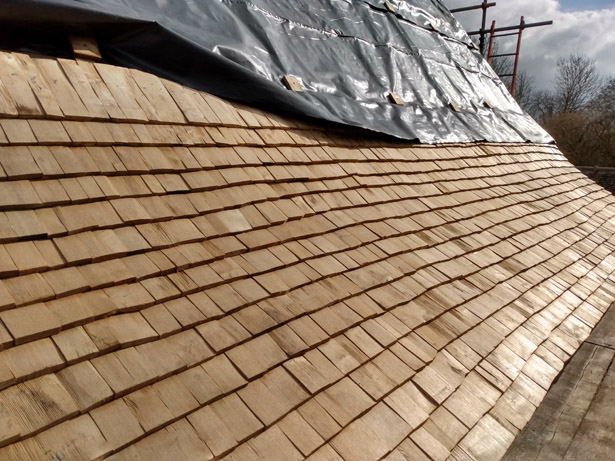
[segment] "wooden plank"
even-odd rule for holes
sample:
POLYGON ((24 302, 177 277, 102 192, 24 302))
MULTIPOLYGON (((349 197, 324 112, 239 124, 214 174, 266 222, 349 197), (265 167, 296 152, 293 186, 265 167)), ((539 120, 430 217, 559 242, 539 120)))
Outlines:
POLYGON ((185 117, 190 123, 203 124, 213 123, 206 118, 199 106, 204 104, 197 92, 191 89, 170 81, 162 79, 162 83, 180 109, 185 117), (199 105, 199 99, 202 103, 199 105))
POLYGON ((215 402, 211 406, 215 413, 230 430, 233 438, 238 441, 242 441, 263 427, 261 423, 235 393, 215 402))
POLYGON ((65 116, 70 117, 75 117, 87 119, 92 118, 92 115, 86 107, 60 67, 58 61, 54 59, 44 58, 35 58, 33 61, 40 71, 54 95, 57 102, 65 116))
POLYGON ((505 453, 507 448, 514 439, 514 435, 504 428, 493 418, 488 414, 478 422, 478 423, 459 444, 454 451, 461 450, 469 454, 472 459, 494 460, 501 459, 505 453))
POLYGON ((77 404, 55 375, 49 374, 12 387, 3 392, 2 399, 7 411, 22 429, 21 432, 24 437, 51 424, 60 422, 64 419, 78 414, 79 410, 77 404))
POLYGON ((10 144, 35 144, 37 141, 35 136, 29 124, 26 120, 10 119, 0 120, 0 124, 10 144))
MULTIPOLYGON (((41 172, 29 148, 25 146, 20 147, 6 147, 1 149, 0 164, 6 173, 11 179, 32 178, 39 177, 41 176, 41 172)), ((15 120, 12 122, 20 121, 22 120, 15 120)))
POLYGON ((128 313, 114 316, 86 324, 84 328, 100 352, 119 347, 127 347, 139 344, 155 338, 158 336, 146 321, 140 313, 128 313))
POLYGON ((172 413, 165 405, 161 399, 151 386, 136 391, 124 398, 129 407, 136 417, 140 424, 146 432, 160 428, 173 419, 172 413))
POLYGON ((313 451, 325 442, 320 436, 301 416, 298 411, 294 411, 285 417, 278 425, 285 434, 302 453, 305 456, 307 456, 313 451))
POLYGON ((208 446, 212 451, 215 456, 219 456, 224 452, 234 447, 237 443, 232 432, 216 414, 210 405, 203 408, 188 416, 188 419, 197 432, 199 436, 208 446))
POLYGON ((35 273, 4 280, 4 284, 18 304, 25 304, 37 301, 44 301, 52 298, 56 295, 51 288, 39 273, 35 273))
POLYGON ((47 308, 43 303, 28 306, 10 310, 0 313, 0 318, 15 339, 15 344, 19 344, 48 336, 60 331, 60 322, 47 308))
POLYGON ((185 123, 185 119, 182 113, 175 103, 173 99, 166 89, 161 80, 157 77, 151 74, 136 70, 131 70, 130 74, 147 99, 153 106, 160 121, 179 123, 185 123))
MULTIPOLYGON (((0 145, 5 145, 9 143, 9 142, 0 124, 0 145)), ((2 179, 6 178, 6 173, 0 169, 0 178, 2 179)), ((0 94, 2 90, 2 84, 0 80, 0 94)))
POLYGON ((80 36, 69 35, 69 41, 73 50, 75 58, 90 59, 88 60, 98 61, 102 60, 102 55, 101 57, 100 51, 96 42, 93 38, 80 36))
MULTIPOLYGON (((103 436, 100 430, 89 415, 82 415, 78 417, 55 426, 37 436, 36 440, 47 457, 51 459, 101 459, 112 450, 103 436)), ((40 459, 43 457, 35 457, 40 459)))
POLYGON ((260 459, 265 459, 269 457, 274 453, 281 459, 291 461, 305 459, 284 434, 276 424, 248 442, 248 444, 258 455, 260 459))
POLYGON ((205 460, 212 459, 213 456, 207 445, 200 439, 195 430, 185 418, 180 420, 149 436, 120 452, 113 459, 152 459, 205 460))
POLYGON ((290 90, 296 92, 304 92, 303 87, 301 83, 298 78, 292 75, 285 75, 282 79, 283 84, 290 90))
POLYGON ((124 69, 108 65, 100 64, 94 64, 95 69, 102 78, 107 88, 122 111, 124 115, 124 120, 133 121, 148 121, 148 117, 137 101, 135 96, 128 81, 129 77, 124 69))
POLYGON ((109 387, 95 369, 89 361, 84 361, 64 369, 56 374, 61 383, 67 390, 77 403, 81 411, 83 412, 113 397, 113 393, 109 387))
POLYGON ((13 418, 11 416, 6 409, 6 405, 2 402, 0 402, 0 446, 4 446, 6 444, 10 444, 18 440, 20 435, 20 428, 13 418))
POLYGON ((12 53, 20 62, 29 85, 48 118, 62 118, 64 115, 57 101, 48 84, 33 60, 28 55, 24 54, 12 53))
MULTIPOLYGON (((199 93, 203 100, 205 105, 212 110, 214 114, 214 118, 219 119, 223 125, 237 127, 245 125, 245 124, 234 107, 229 103, 219 98, 204 92, 199 93)), ((205 113, 206 108, 202 107, 203 112, 205 113)), ((210 117, 206 115, 209 120, 210 117)))
POLYGON ((404 105, 404 101, 398 94, 394 92, 390 92, 387 96, 390 101, 394 104, 397 105, 402 106, 404 105))
POLYGON ((91 416, 107 441, 114 450, 128 443, 141 436, 144 432, 137 419, 124 400, 119 399, 102 406, 95 409, 90 412, 91 416))
POLYGON ((52 337, 55 344, 59 349, 69 365, 75 361, 92 357, 98 354, 98 350, 91 339, 82 327, 78 327, 66 330, 65 330, 52 337))
POLYGON ((29 124, 37 139, 39 145, 64 143, 69 144, 71 141, 61 122, 60 121, 42 120, 30 120, 29 124))
POLYGON ((45 338, 36 341, 20 345, 1 352, 2 357, 0 359, 5 359, 9 369, 17 380, 22 380, 37 376, 43 375, 60 368, 64 365, 64 361, 56 347, 49 338, 45 338))
POLYGON ((59 64, 69 79, 73 87, 80 97, 92 116, 96 118, 108 119, 109 116, 103 104, 96 93, 85 70, 85 67, 74 61, 63 59, 58 59, 59 64))
POLYGON ((126 77, 126 81, 139 106, 140 106, 147 116, 149 121, 163 121, 159 114, 158 115, 157 109, 148 99, 143 92, 133 77, 134 69, 122 69, 126 77))
MULTIPOLYGON (((14 116, 18 115, 18 111, 4 83, 3 84, 4 76, 0 80, 0 115, 5 116, 14 116)), ((0 130, 0 143, 5 143, 6 140, 0 130)))
POLYGON ((90 85, 101 103, 109 116, 114 120, 121 120, 126 119, 126 116, 119 106, 92 62, 83 61, 79 61, 78 64, 82 71, 85 75, 90 85))
POLYGON ((34 94, 28 84, 28 80, 19 61, 14 55, 2 52, 0 55, 0 85, 0 113, 7 115, 12 115, 35 116, 44 114, 40 107, 34 94))

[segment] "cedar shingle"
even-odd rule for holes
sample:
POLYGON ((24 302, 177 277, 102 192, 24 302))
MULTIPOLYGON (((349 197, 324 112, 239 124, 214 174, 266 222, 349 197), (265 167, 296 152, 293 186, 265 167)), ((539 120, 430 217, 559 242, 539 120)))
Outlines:
POLYGON ((49 338, 46 338, 16 346, 7 350, 0 352, 8 367, 16 379, 21 380, 46 374, 59 368, 64 365, 64 360, 59 353, 55 346, 49 338))
POLYGON ((89 358, 98 354, 98 350, 91 339, 84 330, 82 326, 77 327, 62 331, 51 338, 60 351, 67 362, 68 365, 78 360, 89 358))
POLYGON ((211 406, 216 415, 220 418, 229 429, 237 442, 243 441, 263 426, 249 409, 240 399, 235 393, 215 402, 211 406))
POLYGON ((23 436, 29 435, 54 423, 58 423, 79 413, 79 409, 76 402, 55 375, 49 374, 10 388, 2 392, 2 399, 8 413, 18 425, 23 436), (45 408, 40 408, 39 402, 46 402, 45 408))
POLYGON ((204 456, 304 458, 402 457, 501 454, 525 422, 567 359, 575 352, 614 297, 612 198, 565 163, 556 149, 542 146, 405 146, 346 129, 334 130, 286 120, 191 90, 142 72, 105 65, 0 53, 0 136, 4 145, 0 170, 0 388, 13 395, 37 380, 48 379, 51 397, 65 403, 58 413, 43 411, 27 393, 20 394, 26 415, 0 406, 0 445, 9 443, 0 458, 98 458, 128 444, 116 457, 189 459, 204 456), (37 436, 16 441, 30 432, 43 430, 37 436))
POLYGON ((124 400, 119 399, 89 412, 91 416, 107 441, 112 448, 117 448, 138 437, 143 434, 143 430, 135 416, 133 414, 124 400))
POLYGON ((0 319, 8 329, 15 340, 15 344, 19 344, 52 335, 60 330, 60 321, 49 310, 45 304, 41 303, 14 309, 0 313, 0 319))
POLYGON ((85 330, 92 340, 99 351, 104 352, 107 350, 119 347, 127 347, 141 343, 157 337, 156 333, 149 325, 140 313, 133 313, 131 314, 123 314, 117 315, 89 323, 84 326, 85 330))
POLYGON ((59 371, 56 375, 62 384, 70 394, 78 405, 81 412, 86 411, 95 406, 99 405, 112 397, 113 395, 112 391, 102 378, 96 371, 90 362, 86 361, 74 365, 59 371))

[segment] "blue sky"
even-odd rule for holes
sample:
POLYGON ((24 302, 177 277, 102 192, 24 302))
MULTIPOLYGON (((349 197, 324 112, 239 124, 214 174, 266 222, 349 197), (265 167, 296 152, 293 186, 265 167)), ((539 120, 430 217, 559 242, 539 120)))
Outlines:
POLYGON ((563 11, 574 11, 593 10, 606 8, 615 6, 615 0, 586 0, 582 1, 574 0, 561 0, 560 2, 563 11))

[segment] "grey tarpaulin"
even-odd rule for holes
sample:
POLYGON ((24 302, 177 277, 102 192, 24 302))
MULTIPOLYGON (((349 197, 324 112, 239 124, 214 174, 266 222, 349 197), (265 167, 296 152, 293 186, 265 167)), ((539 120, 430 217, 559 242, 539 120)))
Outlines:
POLYGON ((0 21, 5 34, 22 35, 66 32, 87 34, 96 38, 108 62, 142 69, 213 94, 273 111, 283 111, 386 133, 397 137, 431 143, 480 141, 507 142, 551 142, 551 138, 527 115, 523 113, 484 59, 472 46, 467 35, 440 0, 389 0, 397 12, 388 11, 383 1, 373 0, 0 0, 0 21), (303 84, 305 93, 287 91, 280 79, 287 74, 295 75, 303 84), (405 102, 404 107, 391 104, 387 98, 388 92, 396 92, 405 102), (454 103, 461 111, 452 110, 450 103, 454 103))

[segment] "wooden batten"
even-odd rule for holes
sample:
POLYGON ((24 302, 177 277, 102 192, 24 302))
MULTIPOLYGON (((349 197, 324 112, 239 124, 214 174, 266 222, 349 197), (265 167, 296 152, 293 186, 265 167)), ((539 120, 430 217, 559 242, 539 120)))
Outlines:
POLYGON ((404 105, 404 101, 398 94, 394 92, 390 92, 387 96, 390 102, 397 105, 402 106, 404 105))
POLYGON ((303 92, 304 90, 302 85, 298 78, 294 76, 290 75, 285 75, 282 79, 282 81, 287 88, 292 91, 299 92, 303 92))
POLYGON ((102 60, 102 56, 95 38, 74 35, 70 35, 69 39, 75 58, 98 62, 102 60))

